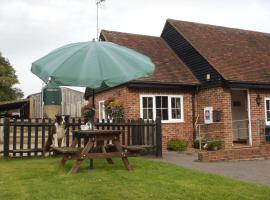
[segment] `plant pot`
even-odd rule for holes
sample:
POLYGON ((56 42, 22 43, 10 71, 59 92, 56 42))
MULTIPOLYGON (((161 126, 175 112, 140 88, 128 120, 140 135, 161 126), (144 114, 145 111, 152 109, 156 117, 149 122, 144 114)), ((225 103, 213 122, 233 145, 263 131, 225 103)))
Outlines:
POLYGON ((213 151, 217 151, 218 149, 217 145, 216 147, 215 145, 213 148, 213 151))

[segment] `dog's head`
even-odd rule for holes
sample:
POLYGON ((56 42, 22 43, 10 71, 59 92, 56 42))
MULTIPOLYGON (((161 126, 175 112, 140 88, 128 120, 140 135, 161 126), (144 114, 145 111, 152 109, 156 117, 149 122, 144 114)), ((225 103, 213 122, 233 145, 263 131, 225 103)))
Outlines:
POLYGON ((55 121, 60 127, 60 125, 65 127, 66 129, 68 122, 69 124, 69 115, 56 115, 55 121))

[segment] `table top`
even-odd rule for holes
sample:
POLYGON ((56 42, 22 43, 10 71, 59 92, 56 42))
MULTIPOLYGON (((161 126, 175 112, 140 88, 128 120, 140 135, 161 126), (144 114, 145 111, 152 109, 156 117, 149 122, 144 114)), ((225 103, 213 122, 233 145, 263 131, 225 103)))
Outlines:
POLYGON ((89 136, 112 136, 119 135, 124 131, 122 130, 76 130, 72 132, 76 135, 89 136))

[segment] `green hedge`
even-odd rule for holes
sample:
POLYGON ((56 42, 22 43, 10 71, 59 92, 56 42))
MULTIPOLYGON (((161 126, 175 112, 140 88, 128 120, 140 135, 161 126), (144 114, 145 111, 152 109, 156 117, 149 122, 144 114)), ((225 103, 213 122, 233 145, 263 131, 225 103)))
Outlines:
POLYGON ((188 145, 187 141, 179 140, 181 139, 171 139, 167 144, 167 149, 173 151, 183 151, 187 149, 187 145, 188 145))

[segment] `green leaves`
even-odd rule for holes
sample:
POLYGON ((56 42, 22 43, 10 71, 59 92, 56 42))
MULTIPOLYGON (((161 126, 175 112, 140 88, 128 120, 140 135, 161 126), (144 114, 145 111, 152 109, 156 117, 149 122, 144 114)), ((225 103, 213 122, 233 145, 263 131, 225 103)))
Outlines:
POLYGON ((19 83, 19 82, 15 73, 16 72, 9 62, 6 58, 2 57, 1 52, 0 54, 0 101, 5 101, 14 100, 18 98, 22 98, 23 97, 23 93, 19 88, 15 88, 13 87, 14 85, 19 83))

